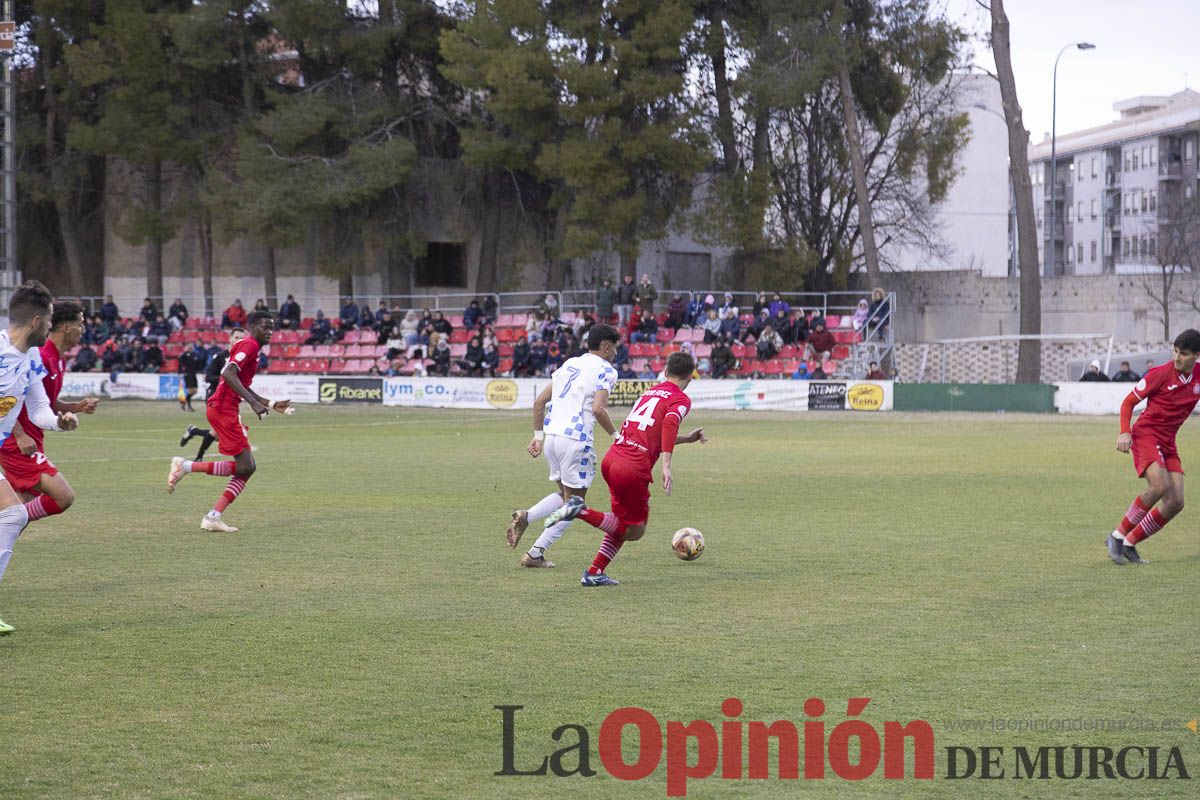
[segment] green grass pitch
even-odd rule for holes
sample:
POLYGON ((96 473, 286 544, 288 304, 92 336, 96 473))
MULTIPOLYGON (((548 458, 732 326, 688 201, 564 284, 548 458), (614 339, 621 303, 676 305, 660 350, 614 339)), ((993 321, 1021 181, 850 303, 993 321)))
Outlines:
MULTIPOLYGON (((47 435, 49 454, 75 487, 79 499, 64 517, 35 523, 23 534, 0 590, 0 615, 18 629, 0 642, 0 798, 664 798, 664 768, 640 783, 606 776, 595 753, 600 722, 615 708, 640 705, 665 720, 722 720, 721 701, 735 695, 745 703, 744 720, 804 722, 804 699, 823 697, 827 731, 844 719, 846 697, 871 697, 867 721, 928 719, 936 732, 938 778, 931 781, 822 781, 692 781, 688 797, 1191 797, 1190 781, 944 780, 946 746, 1178 745, 1193 775, 1200 771, 1200 737, 1182 726, 1200 712, 1200 656, 1196 607, 1200 512, 1190 509, 1142 548, 1149 567, 1114 567, 1101 543, 1138 488, 1127 458, 1114 453, 1115 420, 1010 415, 741 414, 694 411, 687 423, 704 426, 712 442, 677 450, 675 495, 653 488, 651 527, 644 540, 626 545, 610 569, 619 589, 582 589, 578 581, 601 536, 579 522, 551 552, 555 570, 522 570, 502 539, 508 513, 548 492, 544 463, 527 457, 528 413, 417 411, 361 407, 301 407, 296 416, 252 423, 260 471, 225 516, 241 533, 205 535, 197 527, 225 480, 190 474, 170 497, 164 479, 183 427, 196 419, 168 403, 106 403, 76 433, 47 435), (588 728, 596 778, 502 777, 500 704, 517 704, 516 764, 525 770, 555 749, 549 732, 568 722, 588 728), (1163 732, 951 730, 948 721, 1035 719, 1179 720, 1163 732), (705 532, 708 550, 696 563, 679 562, 669 548, 670 534, 685 525, 705 532)), ((1179 437, 1184 466, 1200 465, 1200 436, 1193 421, 1179 437)), ((590 504, 604 508, 608 494, 598 479, 590 504)))

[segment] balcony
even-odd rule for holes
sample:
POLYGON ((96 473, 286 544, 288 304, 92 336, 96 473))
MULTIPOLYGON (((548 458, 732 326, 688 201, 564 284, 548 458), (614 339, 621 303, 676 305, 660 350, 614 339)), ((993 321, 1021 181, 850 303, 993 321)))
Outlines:
POLYGON ((1121 186, 1121 172, 1110 169, 1106 171, 1105 178, 1105 189, 1119 189, 1121 186))
POLYGON ((1176 180, 1180 179, 1182 170, 1182 164, 1176 153, 1168 160, 1160 160, 1159 167, 1159 177, 1163 180, 1176 180))

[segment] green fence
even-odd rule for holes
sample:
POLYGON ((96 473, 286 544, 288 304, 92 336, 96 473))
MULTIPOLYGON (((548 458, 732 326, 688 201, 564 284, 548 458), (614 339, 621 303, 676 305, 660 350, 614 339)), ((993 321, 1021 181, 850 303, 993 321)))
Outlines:
POLYGON ((1054 385, 954 384, 917 384, 897 383, 894 387, 894 409, 898 411, 1002 411, 1048 413, 1055 413, 1054 401, 1055 389, 1054 385))

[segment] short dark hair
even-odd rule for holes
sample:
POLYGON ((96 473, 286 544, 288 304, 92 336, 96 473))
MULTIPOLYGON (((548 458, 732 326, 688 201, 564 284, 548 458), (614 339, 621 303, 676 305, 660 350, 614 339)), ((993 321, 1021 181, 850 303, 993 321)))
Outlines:
POLYGON ((587 339, 587 346, 589 351, 598 351, 604 342, 610 341, 615 344, 619 342, 621 334, 616 328, 608 324, 599 323, 594 325, 589 329, 587 339))
POLYGON ((689 352, 680 351, 671 354, 667 360, 666 369, 667 377, 687 378, 691 377, 696 367, 696 363, 694 358, 689 352))
POLYGON ((1175 339, 1173 343, 1174 347, 1193 353, 1200 353, 1200 331, 1193 329, 1187 329, 1179 334, 1175 339))
POLYGON ((34 317, 40 315, 49 315, 53 299, 48 289, 41 283, 35 280, 27 280, 13 292, 9 304, 9 321, 16 325, 25 325, 31 322, 34 317))
POLYGON ((273 315, 270 311, 262 310, 258 310, 249 314, 247 322, 248 326, 252 328, 256 326, 262 321, 266 319, 273 319, 273 315))
POLYGON ((63 301, 55 304, 51 318, 51 330, 57 329, 61 324, 73 322, 77 321, 84 312, 82 305, 72 301, 63 301))
POLYGON ((229 333, 239 332, 246 333, 247 331, 245 327, 239 325, 234 327, 230 329, 229 333))

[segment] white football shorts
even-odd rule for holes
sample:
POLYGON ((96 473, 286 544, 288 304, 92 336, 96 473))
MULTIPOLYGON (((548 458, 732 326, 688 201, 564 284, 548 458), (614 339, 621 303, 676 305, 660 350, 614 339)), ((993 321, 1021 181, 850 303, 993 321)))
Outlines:
POLYGON ((585 489, 590 487, 596 474, 598 457, 593 444, 555 435, 547 435, 544 442, 543 452, 549 469, 549 479, 571 488, 585 489))

